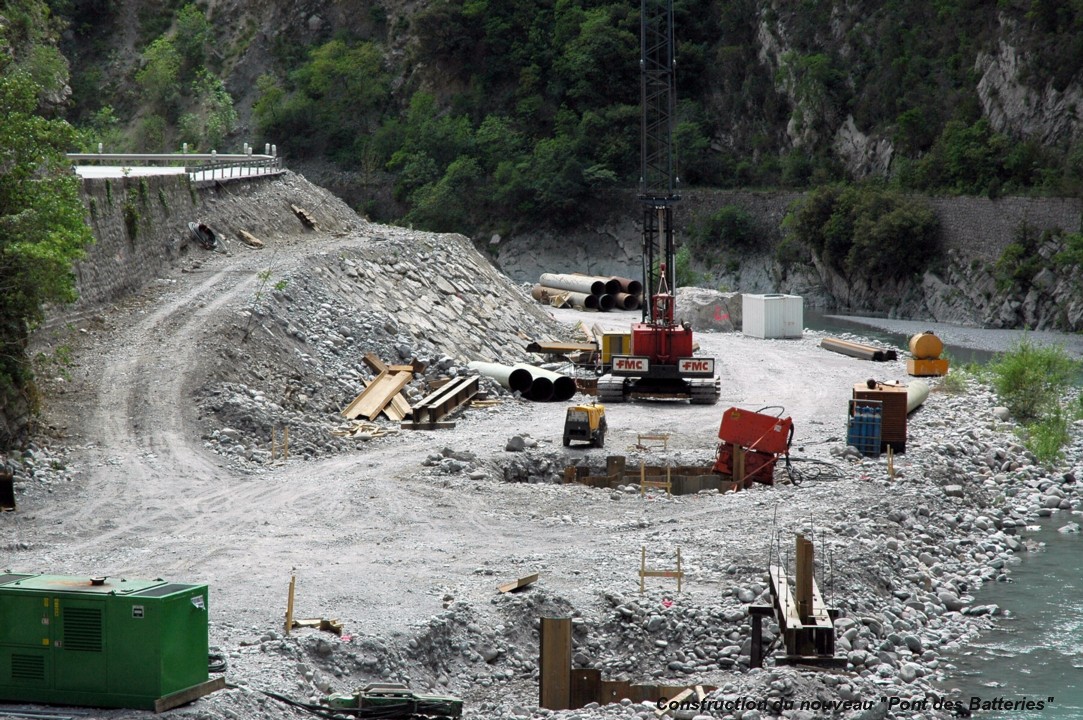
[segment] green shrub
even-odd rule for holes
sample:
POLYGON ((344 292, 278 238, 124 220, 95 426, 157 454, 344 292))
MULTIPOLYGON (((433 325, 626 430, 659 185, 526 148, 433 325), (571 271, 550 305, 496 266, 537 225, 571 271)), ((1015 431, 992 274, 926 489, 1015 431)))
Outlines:
POLYGON ((938 256, 940 249, 940 226, 935 213, 922 201, 912 196, 872 186, 824 186, 810 192, 792 206, 784 224, 787 233, 811 248, 825 264, 849 277, 888 277, 901 278, 921 272, 938 256))
POLYGON ((734 205, 726 205, 704 219, 693 224, 690 230, 690 243, 696 251, 714 258, 720 252, 742 252, 754 247, 759 243, 760 235, 754 219, 746 210, 734 205))
POLYGON ((182 58, 171 39, 159 36, 143 53, 143 64, 135 77, 143 91, 145 100, 163 114, 172 114, 180 95, 180 85, 179 81, 182 58))
POLYGON ((1079 363, 1071 358, 1063 348, 1058 346, 1038 346, 1024 336, 1016 345, 1006 352, 999 354, 987 367, 994 389, 1011 414, 1020 422, 1029 423, 1060 409, 1059 400, 1069 386, 1079 368, 1079 363))
POLYGON ((1026 426, 1023 434, 1025 446, 1034 454, 1038 461, 1050 465, 1060 460, 1063 456, 1062 448, 1067 444, 1070 438, 1069 431, 1069 415, 1056 404, 1050 413, 1038 420, 1026 426))
POLYGON ((703 274, 694 270, 692 266, 692 254, 688 245, 682 245, 676 252, 674 258, 674 277, 677 287, 690 287, 700 285, 704 278, 703 274))
POLYGON ((1014 288, 1024 294, 1029 287, 1033 278, 1042 268, 1042 257, 1036 252, 1042 240, 1036 229, 1024 222, 1015 229, 1012 243, 1006 246, 994 266, 994 276, 998 290, 1003 291, 1014 288))

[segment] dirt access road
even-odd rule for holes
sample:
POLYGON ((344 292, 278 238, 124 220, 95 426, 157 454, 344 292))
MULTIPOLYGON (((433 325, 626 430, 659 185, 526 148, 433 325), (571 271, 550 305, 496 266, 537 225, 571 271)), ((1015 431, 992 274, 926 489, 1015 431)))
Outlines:
MULTIPOLYGON (((643 402, 608 407, 609 436, 604 451, 560 447, 564 405, 530 403, 509 398, 496 407, 466 411, 453 430, 404 433, 372 441, 361 450, 317 461, 294 460, 269 468, 239 466, 207 450, 201 437, 207 426, 194 415, 192 395, 222 339, 207 331, 221 313, 235 313, 250 300, 264 257, 249 251, 232 256, 208 255, 195 272, 179 272, 105 313, 103 329, 81 335, 68 388, 48 401, 47 421, 64 430, 75 477, 70 485, 25 500, 13 520, 16 538, 30 546, 4 563, 17 571, 138 577, 210 583, 212 643, 231 650, 281 626, 289 576, 299 575, 298 614, 342 618, 349 632, 407 639, 418 625, 442 611, 450 597, 471 603, 484 618, 497 581, 539 571, 547 588, 589 614, 604 591, 634 592, 640 544, 667 556, 680 544, 689 574, 688 597, 713 603, 732 582, 722 571, 735 564, 756 575, 766 553, 771 517, 818 523, 868 506, 879 490, 820 485, 764 487, 729 496, 705 495, 647 501, 577 486, 512 484, 500 481, 506 441, 514 434, 526 434, 539 442, 537 451, 571 459, 630 451, 640 433, 671 432, 671 460, 710 462, 722 409, 734 405, 752 409, 780 405, 795 419, 798 454, 829 460, 843 433, 845 406, 851 386, 874 370, 882 380, 902 377, 902 363, 871 364, 818 349, 819 336, 768 342, 733 334, 698 334, 702 354, 717 358, 723 396, 717 406, 643 402), (421 465, 428 455, 445 447, 476 453, 487 476, 437 475, 421 465)), ((284 245, 277 250, 280 269, 301 271, 307 257, 369 239, 355 232, 348 236, 284 245)), ((622 326, 639 317, 630 313, 586 318, 622 326)), ((556 318, 570 324, 583 316, 555 310, 556 318)))

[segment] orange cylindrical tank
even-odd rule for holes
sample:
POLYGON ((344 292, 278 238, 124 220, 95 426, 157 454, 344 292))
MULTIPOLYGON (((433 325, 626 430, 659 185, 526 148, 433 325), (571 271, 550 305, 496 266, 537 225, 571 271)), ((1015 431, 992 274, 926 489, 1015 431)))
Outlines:
POLYGON ((917 359, 937 359, 943 351, 943 343, 932 331, 927 331, 912 336, 909 341, 909 348, 913 357, 917 359))

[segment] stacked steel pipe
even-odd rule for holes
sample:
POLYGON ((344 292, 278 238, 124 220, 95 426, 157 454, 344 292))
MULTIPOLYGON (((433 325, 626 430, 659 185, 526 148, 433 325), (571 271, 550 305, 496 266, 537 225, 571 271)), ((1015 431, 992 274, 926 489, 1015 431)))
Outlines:
POLYGON ((607 311, 615 309, 626 310, 636 310, 641 306, 643 288, 641 282, 629 278, 597 276, 574 274, 543 273, 540 277, 539 283, 533 286, 531 293, 536 300, 559 307, 570 306, 577 309, 607 311))
POLYGON ((567 401, 575 395, 577 387, 573 378, 535 366, 521 363, 511 366, 477 361, 469 362, 468 367, 482 375, 495 379, 499 384, 507 389, 520 392, 522 397, 534 401, 567 401))

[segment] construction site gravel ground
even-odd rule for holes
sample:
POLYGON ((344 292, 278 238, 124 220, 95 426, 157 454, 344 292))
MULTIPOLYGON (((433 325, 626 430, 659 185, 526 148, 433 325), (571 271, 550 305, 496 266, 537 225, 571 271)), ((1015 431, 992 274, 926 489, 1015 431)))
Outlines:
MULTIPOLYGON (((603 678, 676 685, 693 681, 722 687, 715 697, 794 700, 788 709, 714 710, 697 716, 754 719, 764 717, 947 717, 944 710, 898 711, 880 697, 937 698, 950 686, 949 653, 996 616, 967 593, 1010 572, 1011 554, 1025 550, 1013 529, 1043 514, 1080 509, 1073 478, 1034 466, 982 388, 957 396, 937 390, 911 418, 909 444, 890 480, 885 461, 844 454, 846 404, 855 381, 906 379, 904 361, 872 363, 821 350, 817 332, 793 340, 761 340, 734 333, 698 333, 700 353, 716 358, 723 394, 717 406, 644 401, 607 407, 609 431, 604 450, 561 447, 565 403, 531 403, 490 386, 496 405, 462 411, 452 429, 381 434, 362 440, 328 445, 302 434, 300 448, 282 463, 269 460, 270 436, 218 417, 208 400, 222 383, 257 400, 262 391, 240 386, 245 367, 289 365, 288 375, 322 400, 288 409, 295 422, 331 433, 344 400, 361 389, 355 377, 311 390, 321 351, 314 347, 303 360, 272 333, 246 351, 234 331, 251 315, 267 254, 241 249, 190 258, 171 275, 118 304, 55 320, 35 341, 45 353, 64 343, 73 353, 60 378, 47 382, 43 428, 17 464, 18 512, 0 516, 6 538, 2 567, 23 572, 150 578, 209 583, 211 641, 227 658, 229 688, 170 713, 182 718, 288 718, 306 714, 258 692, 271 691, 304 701, 385 679, 464 699, 467 718, 654 717, 654 708, 627 703, 560 712, 538 711, 538 617, 575 617, 575 664, 603 668, 603 678), (603 490, 554 482, 564 466, 621 454, 654 464, 708 465, 713 461, 721 412, 730 405, 753 410, 775 405, 795 422, 793 454, 805 482, 758 485, 740 493, 640 497, 637 489, 603 490), (748 671, 748 602, 765 600, 767 565, 776 539, 788 557, 797 531, 814 532, 829 601, 843 612, 840 647, 850 664, 831 673, 789 668, 748 671), (303 629, 282 637, 289 577, 297 576, 297 616, 339 618, 344 636, 303 629), (679 547, 686 575, 679 596, 672 580, 652 579, 639 594, 640 547, 654 567, 672 565, 679 547), (538 583, 512 596, 497 593, 498 583, 539 572, 538 583), (637 448, 644 434, 669 434, 669 450, 637 448), (801 709, 800 701, 856 701, 854 708, 801 709), (221 442, 226 427, 243 446, 248 452, 228 453, 221 442), (529 482, 505 482, 508 467, 529 468, 529 482), (523 451, 507 450, 514 436, 523 438, 523 451), (1054 488, 1063 503, 1044 502, 1054 488)), ((276 276, 290 279, 293 320, 310 320, 307 341, 352 321, 330 305, 317 328, 321 298, 300 292, 304 279, 331 257, 412 242, 418 234, 342 216, 343 233, 276 237, 276 276)), ((525 356, 520 347, 494 358, 441 345, 440 333, 414 334, 396 327, 397 342, 365 348, 362 329, 339 335, 356 340, 335 354, 357 364, 364 352, 411 354, 455 374, 471 359, 508 360, 525 356)), ((569 337, 580 319, 624 328, 638 313, 589 315, 562 309, 524 329, 569 337)), ((492 319, 467 302, 457 323, 484 328, 492 319)), ((501 309, 513 317, 534 318, 539 310, 522 290, 520 304, 501 309)), ((95 718, 142 718, 140 711, 94 711, 95 718)))

